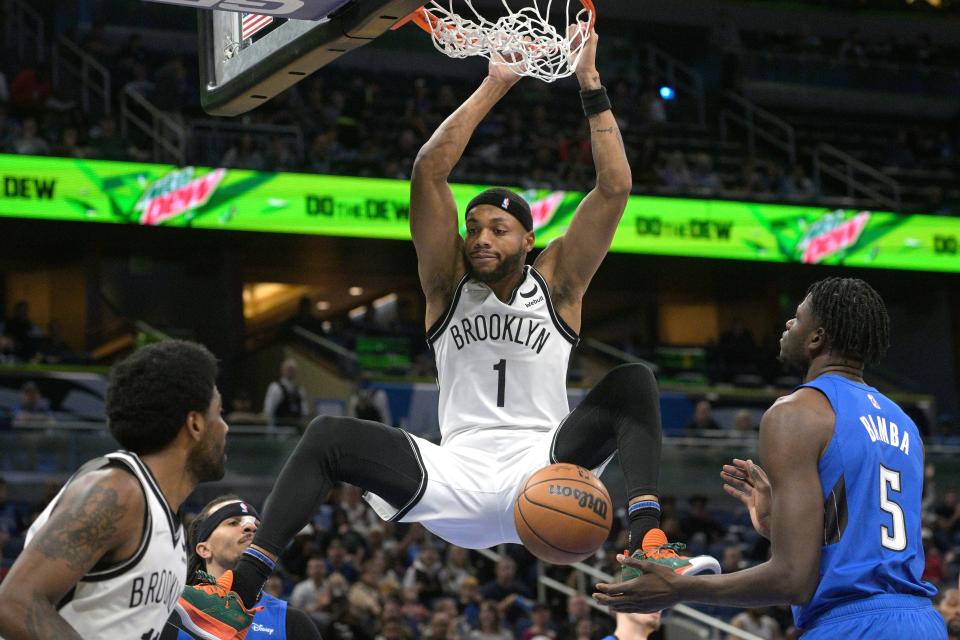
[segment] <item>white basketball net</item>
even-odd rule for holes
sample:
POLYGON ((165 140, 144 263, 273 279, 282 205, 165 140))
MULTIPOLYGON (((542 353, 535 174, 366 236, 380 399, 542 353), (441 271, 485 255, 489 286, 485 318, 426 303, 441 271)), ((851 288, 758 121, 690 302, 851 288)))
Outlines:
MULTIPOLYGON (((529 6, 513 11, 505 0, 501 0, 508 14, 494 21, 488 20, 477 12, 470 0, 458 0, 470 10, 461 15, 454 10, 454 0, 447 0, 446 7, 433 0, 423 7, 435 47, 453 59, 471 56, 481 56, 493 62, 507 67, 519 75, 532 77, 548 82, 572 75, 580 59, 593 16, 592 2, 585 1, 571 22, 571 0, 567 0, 563 24, 555 26, 550 22, 550 11, 554 0, 547 0, 546 10, 542 12, 536 0, 526 0, 529 6), (579 28, 568 37, 568 27, 574 23, 579 28)), ((424 20, 417 20, 418 24, 425 29, 424 20)))

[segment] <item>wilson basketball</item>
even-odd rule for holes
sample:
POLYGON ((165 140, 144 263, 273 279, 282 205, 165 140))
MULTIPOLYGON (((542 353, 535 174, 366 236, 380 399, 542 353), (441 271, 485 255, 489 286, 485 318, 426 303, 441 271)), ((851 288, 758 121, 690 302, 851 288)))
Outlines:
POLYGON ((607 538, 612 525, 612 506, 609 494, 601 481, 588 470, 573 464, 553 464, 538 471, 529 478, 517 496, 514 507, 514 520, 520 538, 526 548, 539 559, 555 564, 569 564, 583 560, 595 552, 607 538))

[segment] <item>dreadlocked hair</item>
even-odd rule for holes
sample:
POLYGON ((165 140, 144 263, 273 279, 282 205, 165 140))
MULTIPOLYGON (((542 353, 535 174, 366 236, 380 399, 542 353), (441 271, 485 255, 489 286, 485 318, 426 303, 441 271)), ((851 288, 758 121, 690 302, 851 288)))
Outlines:
POLYGON ((828 349, 839 355, 855 359, 867 365, 875 364, 880 361, 889 346, 889 317, 883 300, 871 286, 861 279, 830 277, 814 283, 808 290, 814 316, 826 332, 828 349))
POLYGON ((197 584, 197 571, 206 571, 205 559, 200 557, 195 549, 199 541, 200 530, 215 506, 225 503, 244 500, 240 496, 233 494, 224 494, 213 499, 205 505, 190 524, 188 535, 188 547, 189 551, 187 573, 187 585, 197 584))

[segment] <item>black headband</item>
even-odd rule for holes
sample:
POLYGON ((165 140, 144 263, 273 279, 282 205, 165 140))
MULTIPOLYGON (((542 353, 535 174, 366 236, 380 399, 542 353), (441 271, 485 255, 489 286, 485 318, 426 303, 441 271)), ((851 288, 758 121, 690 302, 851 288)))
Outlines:
POLYGON ((533 220, 529 204, 520 196, 509 189, 501 188, 491 188, 475 196, 468 204, 465 211, 466 215, 476 206, 484 204, 495 206, 507 212, 516 218, 528 232, 533 229, 533 220))
POLYGON ((259 521, 260 519, 259 515, 253 506, 245 502, 242 501, 238 502, 232 502, 227 504, 208 515, 204 520, 198 532, 198 537, 194 544, 206 541, 217 527, 225 520, 234 516, 252 516, 259 521))

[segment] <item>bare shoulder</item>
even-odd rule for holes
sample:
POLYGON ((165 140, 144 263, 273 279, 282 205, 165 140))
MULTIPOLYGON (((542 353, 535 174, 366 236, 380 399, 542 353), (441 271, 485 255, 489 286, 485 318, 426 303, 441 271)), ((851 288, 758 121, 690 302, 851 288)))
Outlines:
POLYGON ((834 413, 832 407, 824 394, 815 389, 808 387, 802 387, 787 395, 778 398, 767 413, 772 412, 781 417, 802 417, 814 419, 833 419, 834 413))
POLYGON ((420 270, 421 285, 426 301, 425 327, 429 331, 446 311, 452 302, 457 289, 466 272, 466 268, 461 254, 459 254, 449 269, 420 270))
POLYGON ((559 237, 552 240, 547 244, 534 261, 535 268, 549 281, 548 274, 551 278, 558 259, 556 259, 563 241, 563 237, 559 237))
POLYGON ((143 491, 137 479, 128 472, 116 467, 88 472, 74 479, 61 496, 48 521, 40 528, 30 546, 49 560, 63 560, 74 569, 88 568, 98 559, 134 539, 138 539, 146 506, 143 491))
POLYGON ((815 389, 805 387, 777 399, 765 413, 761 421, 761 433, 778 440, 795 438, 817 442, 824 447, 832 435, 835 419, 835 415, 829 402, 825 396, 815 389))
POLYGON ((550 290, 551 296, 555 305, 562 306, 579 303, 582 299, 584 292, 580 287, 574 286, 571 278, 567 277, 560 259, 565 238, 559 237, 551 241, 537 257, 533 265, 543 277, 550 290))
POLYGON ((109 467, 101 469, 92 470, 77 477, 71 482, 64 494, 62 502, 71 496, 80 496, 92 494, 115 494, 119 500, 125 503, 132 501, 143 505, 143 493, 139 481, 132 473, 122 467, 109 467))

